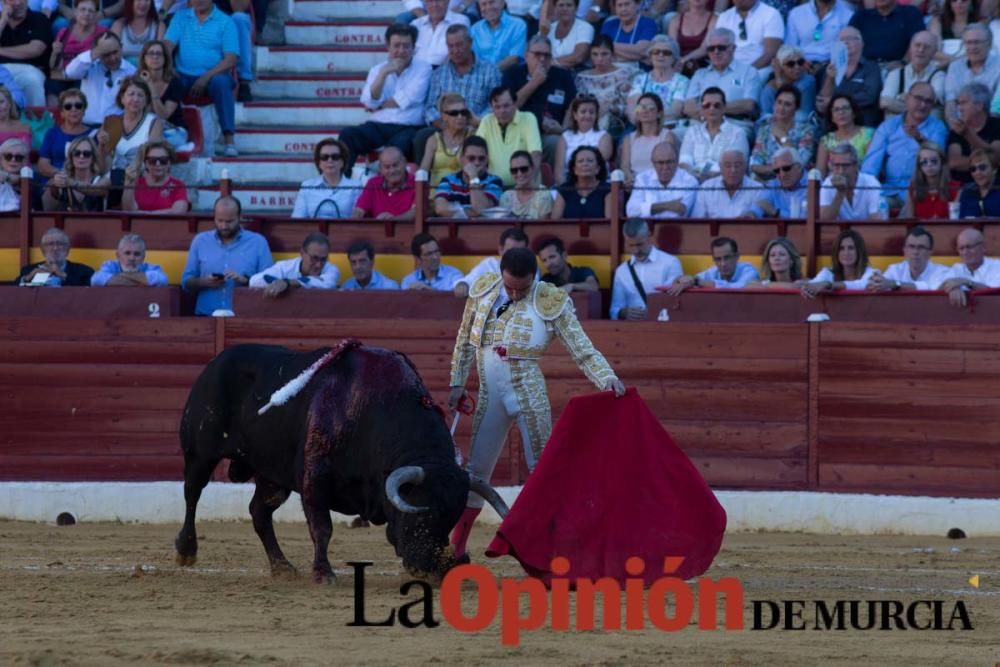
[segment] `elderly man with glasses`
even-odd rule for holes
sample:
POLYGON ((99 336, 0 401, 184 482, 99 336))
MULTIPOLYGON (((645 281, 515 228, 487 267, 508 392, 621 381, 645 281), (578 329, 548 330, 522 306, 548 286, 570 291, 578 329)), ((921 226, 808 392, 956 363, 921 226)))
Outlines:
POLYGON ((912 86, 919 82, 927 82, 933 87, 937 101, 934 111, 936 116, 940 117, 945 91, 945 70, 941 69, 935 61, 939 46, 939 38, 931 32, 925 30, 915 34, 911 40, 908 52, 908 63, 903 67, 892 70, 886 76, 879 102, 879 106, 885 113, 886 120, 906 111, 906 96, 912 86))
POLYGON ((291 290, 300 288, 315 289, 336 289, 340 276, 339 269, 328 261, 330 250, 330 243, 328 237, 318 232, 311 232, 303 241, 299 257, 279 261, 268 268, 250 277, 248 287, 256 289, 264 289, 264 297, 276 297, 291 290))
POLYGON ((680 168, 677 150, 670 142, 661 142, 654 147, 651 155, 653 168, 639 173, 636 177, 634 185, 626 207, 627 217, 658 218, 671 218, 686 217, 693 209, 700 182, 685 170, 680 168))
POLYGON ((748 64, 734 60, 735 44, 735 34, 726 28, 716 28, 709 35, 707 42, 710 66, 696 71, 688 87, 684 111, 689 118, 699 119, 701 112, 700 103, 702 94, 707 88, 716 87, 724 91, 727 102, 724 110, 728 119, 741 121, 748 130, 751 122, 756 116, 761 89, 761 81, 756 69, 748 64))
POLYGON ((19 139, 11 138, 0 144, 0 193, 0 212, 18 211, 20 207, 20 169, 28 164, 29 157, 29 147, 25 142, 19 139))
POLYGON ((737 37, 734 56, 736 60, 760 70, 770 70, 774 58, 785 37, 785 26, 781 14, 777 9, 759 0, 734 0, 733 5, 719 16, 716 27, 731 30, 737 37))
POLYGON ((753 213, 759 217, 791 218, 796 219, 806 217, 807 176, 797 152, 791 148, 785 147, 777 151, 772 158, 772 169, 775 178, 765 184, 765 188, 752 209, 753 213))
POLYGON ((997 89, 997 85, 1000 80, 1000 57, 993 51, 992 34, 990 29, 979 23, 972 23, 962 31, 962 40, 966 57, 954 59, 948 67, 945 83, 946 116, 956 117, 957 98, 962 87, 971 82, 979 82, 987 86, 992 93, 997 89))
POLYGON ((845 143, 830 148, 829 165, 830 174, 823 182, 820 194, 820 220, 866 220, 879 218, 881 184, 876 177, 860 171, 857 151, 852 145, 845 143))
POLYGON ((972 181, 970 170, 970 158, 973 150, 984 150, 996 155, 1000 155, 1000 119, 989 115, 991 92, 983 83, 973 82, 962 87, 957 98, 957 116, 950 116, 946 119, 950 129, 948 140, 948 167, 952 178, 964 184, 972 181))
POLYGON ((64 231, 52 227, 42 235, 41 244, 44 261, 40 263, 30 264, 21 268, 17 281, 17 285, 48 286, 89 286, 94 272, 91 267, 68 261, 70 249, 70 238, 64 231))
POLYGON ((103 34, 96 40, 92 49, 83 52, 71 61, 65 68, 66 79, 81 80, 80 88, 86 97, 87 103, 83 120, 85 124, 96 126, 101 125, 106 116, 122 113, 117 105, 116 100, 122 80, 136 73, 136 67, 122 57, 122 49, 120 38, 114 33, 108 32, 103 34))
POLYGON ((985 256, 986 250, 985 238, 981 232, 973 228, 963 230, 958 236, 956 243, 961 262, 953 264, 948 277, 938 288, 948 293, 950 302, 957 307, 963 307, 967 305, 966 291, 980 289, 1000 288, 1000 259, 989 258, 985 256))

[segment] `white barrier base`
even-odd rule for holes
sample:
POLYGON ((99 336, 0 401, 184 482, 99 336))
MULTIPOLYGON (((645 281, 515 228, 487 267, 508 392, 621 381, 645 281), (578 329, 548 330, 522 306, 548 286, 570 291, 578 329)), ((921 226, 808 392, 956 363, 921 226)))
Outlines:
MULTIPOLYGON (((740 491, 720 491, 716 495, 728 513, 728 532, 766 531, 832 534, 876 534, 943 535, 952 527, 962 528, 968 536, 1000 536, 1000 499, 943 498, 800 492, 740 491)), ((152 523, 182 522, 184 513, 183 488, 180 482, 122 483, 95 482, 90 483, 0 482, 0 519, 43 522, 53 522, 60 512, 69 512, 79 521, 93 522, 106 521, 152 523)), ((254 489, 252 484, 212 483, 204 490, 198 509, 198 520, 249 520, 248 505, 254 489)), ((298 496, 294 494, 275 515, 275 521, 304 522, 298 496)), ((503 487, 498 490, 508 504, 513 504, 521 487, 503 487)), ((499 524, 499 516, 488 506, 478 520, 483 523, 499 524)), ((334 521, 347 522, 353 517, 335 514, 334 521)))

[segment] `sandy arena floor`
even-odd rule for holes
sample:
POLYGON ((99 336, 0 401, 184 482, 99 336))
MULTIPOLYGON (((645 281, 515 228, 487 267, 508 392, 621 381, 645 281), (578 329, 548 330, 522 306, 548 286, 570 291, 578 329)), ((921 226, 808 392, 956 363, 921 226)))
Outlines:
MULTIPOLYGON (((266 572, 263 552, 249 522, 199 524, 201 547, 198 566, 184 571, 174 565, 172 542, 179 526, 84 524, 66 527, 0 521, 0 665, 113 665, 136 664, 210 665, 392 665, 431 664, 602 665, 665 664, 718 665, 1000 665, 1000 538, 956 540, 906 537, 835 537, 792 534, 729 535, 709 577, 736 576, 744 583, 746 631, 698 631, 693 623, 681 632, 635 631, 557 633, 551 630, 526 633, 519 648, 501 646, 498 623, 478 635, 463 634, 443 624, 436 629, 395 627, 346 627, 353 616, 353 573, 344 563, 349 560, 375 560, 367 578, 368 618, 385 618, 390 609, 411 600, 400 598, 398 588, 406 579, 380 528, 354 529, 336 526, 330 556, 340 578, 333 586, 313 586, 306 577, 273 581, 266 572), (963 600, 975 627, 973 631, 751 631, 751 600, 789 600, 944 600, 946 621, 956 600, 963 600), (974 573, 982 578, 978 591, 967 582, 974 573)), ((311 547, 304 524, 278 524, 278 535, 289 558, 302 572, 308 569, 311 547)), ((488 561, 496 575, 517 576, 521 571, 514 560, 488 561)), ((474 536, 474 553, 481 553, 491 532, 480 525, 474 536)))

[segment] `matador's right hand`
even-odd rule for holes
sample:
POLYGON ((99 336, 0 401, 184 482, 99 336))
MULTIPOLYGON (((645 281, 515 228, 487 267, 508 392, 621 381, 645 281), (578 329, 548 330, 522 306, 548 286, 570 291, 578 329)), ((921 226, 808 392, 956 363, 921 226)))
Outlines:
POLYGON ((464 387, 457 386, 451 388, 448 400, 448 407, 451 412, 457 411, 460 405, 466 397, 467 393, 464 387))

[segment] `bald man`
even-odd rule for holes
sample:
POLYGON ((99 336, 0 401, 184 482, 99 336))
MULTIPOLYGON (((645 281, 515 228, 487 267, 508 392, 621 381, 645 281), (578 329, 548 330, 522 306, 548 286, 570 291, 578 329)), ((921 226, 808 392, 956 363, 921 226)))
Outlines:
POLYGON ((965 307, 967 304, 966 291, 976 289, 1000 288, 1000 260, 986 257, 986 246, 984 236, 978 230, 970 228, 962 231, 957 237, 957 250, 962 261, 951 268, 947 278, 941 285, 939 289, 946 291, 952 304, 958 307, 965 307))

